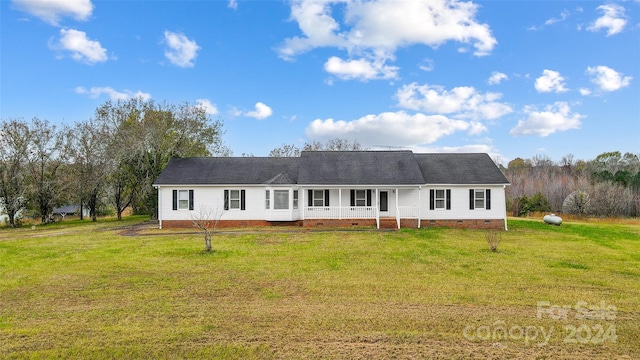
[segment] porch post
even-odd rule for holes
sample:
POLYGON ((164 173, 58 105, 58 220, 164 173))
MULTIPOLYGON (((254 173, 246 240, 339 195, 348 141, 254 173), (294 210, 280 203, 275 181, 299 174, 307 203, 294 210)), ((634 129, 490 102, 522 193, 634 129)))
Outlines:
POLYGON ((418 206, 418 214, 417 227, 420 228, 421 226, 421 188, 423 187, 419 186, 418 189, 418 201, 419 199, 418 206))
MULTIPOLYGON (((156 188, 158 192, 158 215, 159 229, 162 229, 162 193, 161 188, 160 186, 156 186, 156 188)), ((80 211, 83 212, 82 207, 80 207, 80 211)), ((82 217, 82 212, 81 215, 82 217)))
POLYGON ((397 226, 399 230, 400 228, 400 219, 399 200, 399 190, 397 187, 395 192, 396 202, 396 212, 397 226))
POLYGON ((339 188, 339 220, 342 220, 342 190, 343 189, 339 188))
POLYGON ((375 189, 375 193, 376 215, 376 224, 378 229, 380 228, 379 223, 380 225, 380 212, 379 193, 379 189, 377 188, 375 189))
POLYGON ((301 220, 305 220, 305 216, 307 205, 306 198, 305 200, 305 195, 306 189, 300 189, 301 197, 301 203, 300 201, 299 206, 302 210, 301 215, 301 220))

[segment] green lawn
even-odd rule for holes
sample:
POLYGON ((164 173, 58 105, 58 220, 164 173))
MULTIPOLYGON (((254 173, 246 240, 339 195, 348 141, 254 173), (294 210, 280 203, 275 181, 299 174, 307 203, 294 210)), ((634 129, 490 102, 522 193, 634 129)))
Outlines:
POLYGON ((640 224, 566 223, 558 228, 529 220, 511 220, 496 254, 489 251, 484 230, 416 229, 393 232, 363 231, 279 232, 272 229, 216 234, 213 241, 214 253, 203 253, 202 235, 150 230, 137 237, 120 236, 123 227, 146 219, 132 216, 124 221, 69 222, 33 228, 0 229, 0 358, 234 358, 238 359, 321 358, 626 358, 640 358, 640 224))

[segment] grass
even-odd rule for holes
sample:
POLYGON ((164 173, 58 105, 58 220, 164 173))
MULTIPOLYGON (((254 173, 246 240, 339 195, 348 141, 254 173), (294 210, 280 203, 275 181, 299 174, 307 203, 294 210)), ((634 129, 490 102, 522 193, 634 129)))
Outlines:
POLYGON ((24 229, 0 229, 0 358, 221 358, 244 359, 315 358, 583 358, 640 357, 640 223, 568 222, 557 228, 538 221, 511 219, 496 253, 489 250, 484 231, 451 229, 404 229, 398 232, 348 231, 307 232, 239 231, 214 235, 213 253, 203 253, 202 235, 149 230, 136 237, 119 236, 120 227, 145 220, 141 217, 95 223, 79 221, 24 229), (593 313, 615 306, 615 319, 580 319, 580 314, 590 308, 593 313), (538 318, 538 302, 545 302, 544 311, 553 310, 550 305, 569 306, 568 318, 551 317, 546 311, 538 318), (519 336, 517 329, 553 331, 548 339, 519 336), (600 328, 615 331, 616 338, 596 336, 600 328))

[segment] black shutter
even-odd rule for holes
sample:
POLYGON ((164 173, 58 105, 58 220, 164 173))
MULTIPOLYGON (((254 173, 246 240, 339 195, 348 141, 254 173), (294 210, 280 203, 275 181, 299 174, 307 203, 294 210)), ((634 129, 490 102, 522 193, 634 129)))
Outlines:
POLYGON ((372 192, 369 188, 367 191, 367 206, 371 206, 372 204, 372 192))
POLYGON ((486 197, 485 195, 486 201, 485 199, 486 203, 485 209, 490 210, 491 208, 491 191, 490 189, 486 189, 486 197))
POLYGON ((430 204, 430 210, 434 210, 435 208, 435 191, 434 189, 430 189, 429 193, 430 199, 429 198, 430 204))
POLYGON ((355 206, 355 190, 350 190, 350 206, 355 206))
POLYGON ((451 210, 451 191, 452 190, 448 189, 446 191, 446 210, 451 210))
POLYGON ((172 205, 173 210, 177 210, 178 206, 177 201, 178 203, 178 194, 177 190, 173 190, 173 207, 172 205))
POLYGON ((474 208, 474 189, 470 189, 469 192, 469 206, 470 210, 473 210, 474 208))
POLYGON ((324 193, 324 200, 325 204, 324 205, 328 207, 329 205, 329 197, 330 195, 329 190, 325 190, 324 193))
POLYGON ((229 210, 229 190, 224 190, 224 210, 229 210))
POLYGON ((245 210, 246 209, 245 200, 245 190, 241 190, 240 193, 241 210, 245 210))
POLYGON ((194 210, 194 190, 189 190, 189 210, 194 210))
POLYGON ((313 206, 313 190, 309 189, 308 192, 308 206, 311 207, 313 206))

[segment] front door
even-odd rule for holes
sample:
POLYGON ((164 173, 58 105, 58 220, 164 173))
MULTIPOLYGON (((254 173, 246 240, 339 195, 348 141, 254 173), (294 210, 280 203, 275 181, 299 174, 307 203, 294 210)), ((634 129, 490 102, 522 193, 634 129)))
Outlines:
POLYGON ((383 212, 388 212, 388 191, 380 191, 380 211, 383 212))

